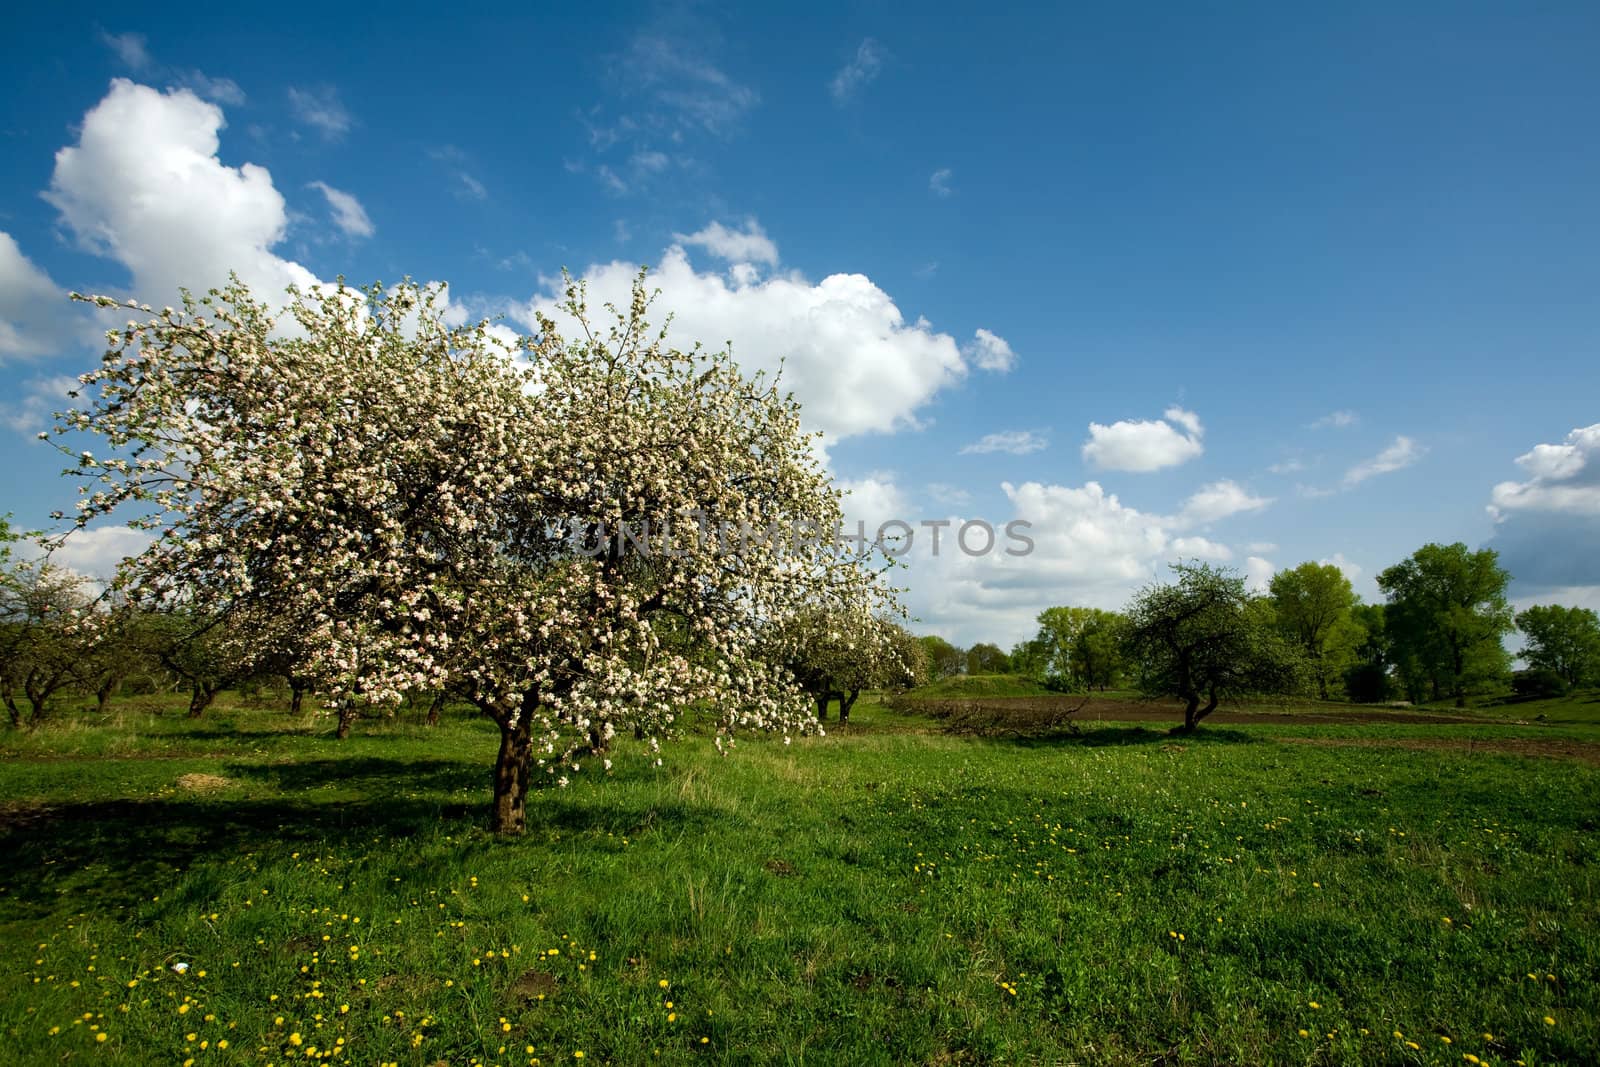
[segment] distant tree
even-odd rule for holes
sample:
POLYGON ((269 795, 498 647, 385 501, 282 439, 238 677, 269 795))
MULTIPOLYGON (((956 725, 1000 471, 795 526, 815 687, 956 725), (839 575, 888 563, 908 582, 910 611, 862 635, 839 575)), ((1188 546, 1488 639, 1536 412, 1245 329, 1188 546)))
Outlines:
POLYGON ((1515 624, 1528 640, 1521 654, 1531 668, 1551 671, 1560 676, 1568 689, 1600 681, 1600 617, 1591 609, 1553 605, 1534 605, 1515 615, 1515 624))
POLYGON ((851 610, 813 608, 794 614, 768 633, 770 656, 793 676, 801 689, 813 699, 819 721, 826 721, 828 707, 834 700, 839 703, 839 724, 847 725, 854 705, 863 691, 875 688, 907 688, 916 683, 919 672, 926 673, 920 644, 894 622, 871 614, 863 604, 851 610))
POLYGON ((1390 644, 1385 628, 1385 606, 1380 604, 1355 604, 1351 613, 1352 622, 1361 632, 1361 638, 1352 651, 1352 661, 1346 669, 1344 679, 1347 694, 1352 701, 1358 703, 1380 703, 1390 698, 1392 662, 1390 644))
POLYGON ((1377 584, 1387 597, 1386 628, 1410 688, 1421 689, 1424 679, 1435 700, 1449 692, 1458 708, 1465 706, 1468 689, 1507 678, 1510 660, 1499 642, 1512 627, 1512 614, 1505 596, 1510 575, 1500 567, 1494 549, 1473 551, 1460 542, 1451 545, 1427 544, 1408 559, 1380 573, 1377 584))
POLYGON ((918 638, 923 648, 927 659, 930 678, 936 680, 951 677, 962 673, 966 664, 966 654, 964 650, 952 644, 945 639, 936 635, 926 635, 918 638))
POLYGON ((28 700, 27 725, 34 725, 46 719, 55 696, 72 684, 96 625, 85 578, 45 560, 26 560, 0 569, 0 694, 14 728, 25 723, 18 696, 28 700))
POLYGON ((1036 636, 1014 645, 1009 655, 1009 659, 1012 673, 1044 681, 1047 674, 1049 650, 1045 643, 1036 636))
POLYGON ((1268 604, 1248 592, 1243 578, 1233 571, 1199 563, 1173 565, 1178 579, 1170 584, 1151 584, 1136 594, 1126 610, 1128 656, 1137 667, 1141 686, 1147 693, 1174 696, 1185 703, 1183 731, 1191 731, 1227 697, 1256 693, 1288 693, 1298 688, 1304 663, 1296 649, 1284 640, 1273 621, 1268 604))
POLYGON ((1009 658, 1003 650, 991 643, 977 643, 966 651, 966 669, 968 674, 1003 674, 1010 670, 1009 658))
POLYGON ((1322 699, 1329 699, 1329 684, 1341 676, 1349 665, 1361 635, 1351 619, 1351 610, 1357 601, 1351 584, 1339 567, 1306 561, 1295 568, 1279 571, 1270 579, 1269 592, 1277 623, 1286 635, 1298 645, 1306 658, 1322 699))
POLYGON ((1108 689, 1115 685, 1124 670, 1124 632, 1127 621, 1121 614, 1096 608, 1059 606, 1048 608, 1038 616, 1039 629, 1034 639, 1041 647, 1045 656, 1045 678, 1059 686, 1073 690, 1108 689))
POLYGON ((116 602, 104 606, 91 617, 93 625, 80 644, 81 656, 74 670, 76 684, 96 697, 96 712, 103 714, 107 712, 114 696, 130 678, 141 677, 147 679, 163 670, 159 659, 160 636, 156 619, 136 605, 116 602))

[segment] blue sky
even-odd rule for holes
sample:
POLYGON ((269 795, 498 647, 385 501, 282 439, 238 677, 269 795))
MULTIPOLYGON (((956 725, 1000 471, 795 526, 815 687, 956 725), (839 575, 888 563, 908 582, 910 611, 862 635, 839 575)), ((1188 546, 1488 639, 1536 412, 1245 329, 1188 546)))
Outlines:
MULTIPOLYGON (((24 10, 8 23, 0 114, 0 461, 9 472, 2 508, 30 526, 74 497, 51 451, 32 439, 67 378, 93 364, 97 325, 56 295, 92 289, 163 304, 233 268, 264 293, 295 279, 445 280, 460 311, 526 322, 564 266, 610 293, 642 262, 657 267, 678 343, 727 341, 752 369, 782 360, 860 517, 1029 519, 1039 547, 1025 559, 910 556, 902 578, 922 625, 960 641, 1021 639, 1039 609, 1059 602, 1114 606, 1180 555, 1224 560, 1255 578, 1307 559, 1340 561, 1369 599, 1375 574, 1430 539, 1502 548, 1519 598, 1600 605, 1600 196, 1600 11, 1593 4, 1122 5, 976 14, 873 3, 775 14, 761 5, 642 5, 482 14, 386 8, 380 18, 329 18, 325 9, 189 16, 129 5, 88 16, 24 10)), ((91 570, 137 542, 111 529, 84 541, 72 562, 91 570)))

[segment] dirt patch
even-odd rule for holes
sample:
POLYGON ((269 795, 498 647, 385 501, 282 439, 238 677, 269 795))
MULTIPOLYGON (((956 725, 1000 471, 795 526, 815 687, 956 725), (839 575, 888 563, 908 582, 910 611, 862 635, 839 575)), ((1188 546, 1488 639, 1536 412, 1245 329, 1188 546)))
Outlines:
POLYGON ((556 977, 547 973, 534 970, 528 970, 515 980, 507 990, 507 996, 515 1001, 533 1001, 542 1000, 554 994, 558 986, 558 981, 556 977))
POLYGON ((193 792, 209 793, 219 791, 236 784, 235 780, 217 775, 198 773, 189 773, 181 776, 176 780, 176 785, 181 789, 193 792))
POLYGON ((1483 739, 1435 738, 1384 739, 1376 738, 1279 738, 1279 742, 1324 747, 1401 748, 1423 751, 1442 751, 1550 758, 1572 759, 1600 767, 1600 744, 1566 739, 1513 738, 1483 739))

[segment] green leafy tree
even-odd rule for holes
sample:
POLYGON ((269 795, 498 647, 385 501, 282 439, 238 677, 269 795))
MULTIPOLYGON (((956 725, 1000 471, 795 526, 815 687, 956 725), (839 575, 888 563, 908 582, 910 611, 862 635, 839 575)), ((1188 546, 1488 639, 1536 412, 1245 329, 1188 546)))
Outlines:
POLYGON ((1304 662, 1294 647, 1285 641, 1272 618, 1269 604, 1248 592, 1243 578, 1233 571, 1198 563, 1173 565, 1178 579, 1170 584, 1151 584, 1134 596, 1127 609, 1126 646, 1130 660, 1136 665, 1141 686, 1148 694, 1174 696, 1184 702, 1184 723, 1178 730, 1191 731, 1225 699, 1244 695, 1294 692, 1299 686, 1304 662))
POLYGON ((1337 566, 1306 562, 1294 568, 1277 572, 1270 580, 1269 594, 1278 626, 1301 650, 1307 660, 1321 699, 1329 699, 1329 683, 1336 681, 1349 666, 1361 635, 1351 619, 1351 611, 1356 602, 1356 596, 1348 579, 1337 566))
POLYGON ((1512 627, 1512 614, 1505 595, 1510 575, 1499 566, 1497 553, 1489 548, 1473 552, 1460 542, 1449 545, 1430 543, 1417 550, 1410 558, 1380 573, 1377 583, 1388 599, 1385 625, 1413 698, 1425 685, 1435 700, 1449 693, 1458 707, 1465 707, 1467 691, 1505 680, 1509 671, 1509 659, 1500 641, 1512 627))
POLYGON ((1361 631, 1361 639, 1352 650, 1352 661, 1346 669, 1344 679, 1347 694, 1352 701, 1358 703, 1379 703, 1389 699, 1392 685, 1391 675, 1393 664, 1390 644, 1385 626, 1385 606, 1380 604, 1356 604, 1352 609, 1352 622, 1361 631))
POLYGON ((0 700, 4 701, 12 726, 35 725, 48 717, 53 699, 73 683, 88 647, 93 643, 98 621, 83 577, 43 560, 26 560, 0 569, 0 700), (19 696, 29 703, 25 719, 19 696))
POLYGON ((1515 615, 1515 624, 1528 640, 1521 654, 1532 669, 1551 671, 1560 676, 1568 688, 1600 682, 1600 618, 1594 610, 1556 605, 1534 605, 1515 615))
POLYGON ((1006 653, 995 644, 979 642, 968 649, 966 655, 966 669, 968 674, 1001 674, 1010 672, 1010 661, 1006 653))
POLYGON ((1040 680, 1046 679, 1049 650, 1045 643, 1037 636, 1016 644, 1009 654, 1012 673, 1040 680))
POLYGON ((1126 619, 1119 613, 1094 608, 1057 606, 1048 608, 1038 616, 1039 630, 1034 640, 1044 651, 1046 679, 1061 687, 1079 691, 1112 688, 1124 672, 1124 634, 1126 619))
POLYGON ((908 688, 927 672, 921 645, 897 624, 859 608, 855 610, 813 608, 799 612, 771 630, 768 636, 771 659, 786 669, 815 704, 819 723, 826 720, 829 704, 838 701, 840 725, 848 725, 852 709, 862 691, 875 688, 908 688))
POLYGON ((928 664, 928 671, 931 681, 956 676, 964 671, 966 663, 966 651, 936 635, 925 635, 917 639, 922 645, 928 664))

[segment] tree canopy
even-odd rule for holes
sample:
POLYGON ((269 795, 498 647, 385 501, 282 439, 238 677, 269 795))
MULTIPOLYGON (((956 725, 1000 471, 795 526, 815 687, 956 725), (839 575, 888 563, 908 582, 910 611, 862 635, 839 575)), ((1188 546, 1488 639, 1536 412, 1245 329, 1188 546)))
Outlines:
POLYGON ((1425 686, 1432 700, 1450 694, 1458 707, 1464 707, 1467 691, 1475 685, 1504 678, 1510 661, 1500 640, 1512 628, 1512 614, 1505 595, 1510 575, 1498 565, 1498 555, 1491 549, 1472 551, 1460 542, 1449 545, 1430 543, 1418 549, 1410 558, 1381 572, 1376 582, 1389 600, 1384 622, 1400 669, 1415 699, 1425 686))
POLYGON ((1600 618, 1594 610, 1556 605, 1534 605, 1515 615, 1515 624, 1527 639, 1521 654, 1531 668, 1552 671, 1560 677, 1568 688, 1600 681, 1600 618))
POLYGON ((1357 599, 1348 578, 1337 566, 1307 561, 1296 567, 1279 571, 1270 578, 1269 594, 1277 624, 1305 655, 1322 699, 1329 699, 1329 684, 1342 676, 1353 660, 1354 650, 1362 638, 1360 627, 1353 622, 1351 613, 1357 599))
POLYGON ((80 526, 120 509, 159 537, 118 579, 118 587, 143 603, 182 601, 220 616, 271 619, 298 636, 286 649, 331 699, 392 706, 409 692, 449 689, 470 700, 500 726, 493 828, 520 833, 531 774, 562 784, 584 756, 624 725, 653 740, 667 736, 688 708, 716 708, 721 728, 809 729, 808 700, 757 652, 763 626, 805 608, 886 596, 858 557, 798 547, 785 537, 794 528, 833 534, 840 522, 838 495, 818 462, 795 401, 762 376, 743 377, 727 352, 676 351, 646 321, 649 299, 640 278, 629 305, 595 327, 580 287, 568 286, 565 310, 579 330, 571 339, 542 317, 535 337, 517 337, 486 322, 452 326, 436 293, 410 284, 295 294, 283 324, 240 283, 158 312, 98 296, 93 303, 135 316, 110 335, 101 367, 80 378, 87 400, 56 427, 64 452, 75 434, 101 434, 109 451, 68 452, 86 483, 76 520, 80 526), (647 530, 644 547, 622 535, 647 530))
POLYGON ((1141 687, 1148 693, 1174 696, 1185 702, 1183 730, 1193 730, 1224 698, 1249 694, 1293 692, 1299 684, 1301 661, 1294 649, 1285 642, 1273 622, 1268 603, 1248 592, 1243 578, 1235 572, 1203 563, 1175 563, 1176 582, 1148 585, 1133 598, 1127 610, 1127 650, 1139 674, 1141 687))

